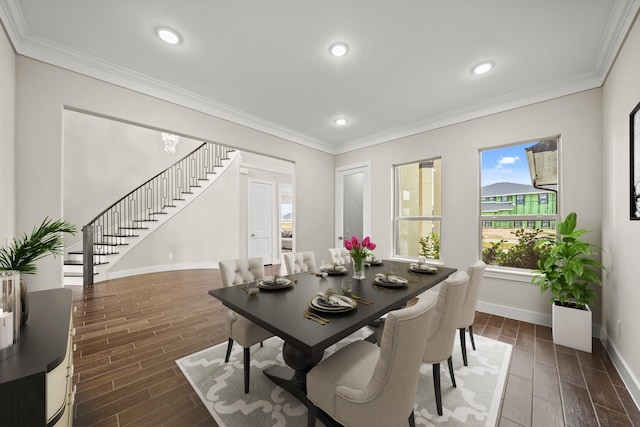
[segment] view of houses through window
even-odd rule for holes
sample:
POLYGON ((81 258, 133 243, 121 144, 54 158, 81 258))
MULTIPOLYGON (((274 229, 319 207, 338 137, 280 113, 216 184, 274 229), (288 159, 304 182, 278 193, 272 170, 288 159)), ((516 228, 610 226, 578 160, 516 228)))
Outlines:
POLYGON ((559 220, 558 213, 558 154, 559 136, 510 146, 481 151, 481 202, 482 258, 487 264, 536 270, 542 249, 536 247, 536 242, 542 239, 555 239, 556 224, 559 220))
POLYGON ((415 257, 422 255, 429 259, 439 259, 440 255, 441 196, 441 178, 442 164, 441 159, 437 158, 394 167, 395 187, 394 228, 394 251, 396 256, 415 257))

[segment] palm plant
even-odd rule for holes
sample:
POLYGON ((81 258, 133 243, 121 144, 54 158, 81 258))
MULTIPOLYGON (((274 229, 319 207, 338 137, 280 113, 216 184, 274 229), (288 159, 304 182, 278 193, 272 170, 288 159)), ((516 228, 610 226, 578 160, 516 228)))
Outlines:
POLYGON ((75 234, 77 230, 74 225, 62 220, 58 220, 54 221, 46 217, 40 226, 34 228, 30 235, 25 234, 19 239, 14 238, 11 244, 0 249, 0 270, 16 270, 26 274, 35 274, 37 271, 36 261, 48 255, 54 256, 63 254, 64 244, 62 233, 75 234))

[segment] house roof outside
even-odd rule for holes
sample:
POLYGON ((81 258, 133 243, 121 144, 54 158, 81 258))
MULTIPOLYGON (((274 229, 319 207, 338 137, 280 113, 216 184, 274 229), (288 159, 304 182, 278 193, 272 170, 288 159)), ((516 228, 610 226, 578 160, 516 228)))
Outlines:
POLYGON ((548 191, 538 189, 530 185, 507 182, 499 182, 482 187, 481 192, 481 197, 490 197, 505 196, 523 194, 531 194, 548 193, 548 191))

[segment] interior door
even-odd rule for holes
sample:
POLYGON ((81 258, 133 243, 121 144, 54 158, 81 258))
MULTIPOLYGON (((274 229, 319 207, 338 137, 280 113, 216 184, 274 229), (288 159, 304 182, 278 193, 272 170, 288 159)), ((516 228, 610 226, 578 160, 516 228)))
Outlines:
POLYGON ((274 219, 275 205, 274 206, 275 192, 275 188, 274 183, 261 181, 249 180, 248 217, 248 233, 249 237, 248 246, 248 257, 263 257, 264 264, 273 264, 274 242, 274 232, 276 228, 276 223, 274 219))
POLYGON ((370 162, 345 166, 336 169, 335 184, 336 182, 335 197, 336 214, 335 219, 336 234, 335 247, 343 247, 343 239, 349 239, 354 235, 360 240, 365 236, 370 235, 371 209, 370 162))

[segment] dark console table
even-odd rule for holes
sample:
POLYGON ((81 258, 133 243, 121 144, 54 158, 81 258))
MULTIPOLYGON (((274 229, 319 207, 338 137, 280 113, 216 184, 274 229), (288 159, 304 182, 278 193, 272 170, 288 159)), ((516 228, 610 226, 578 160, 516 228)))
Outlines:
POLYGON ((72 292, 67 289, 55 289, 29 293, 30 308, 28 322, 22 327, 16 355, 0 361, 0 426, 71 426, 73 417, 72 412, 73 399, 72 380, 73 375, 72 358, 72 292))

